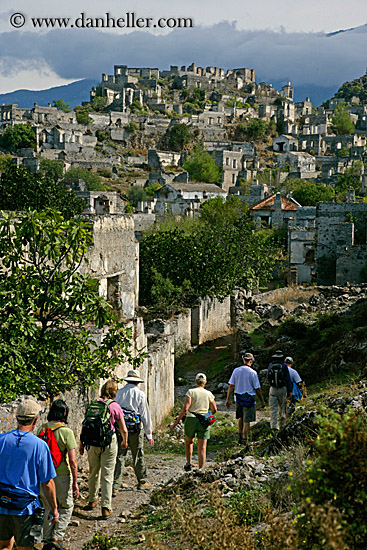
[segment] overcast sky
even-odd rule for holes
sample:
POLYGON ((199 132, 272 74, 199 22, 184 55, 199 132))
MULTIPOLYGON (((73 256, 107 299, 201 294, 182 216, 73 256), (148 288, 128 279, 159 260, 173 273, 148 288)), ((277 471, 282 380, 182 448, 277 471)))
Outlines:
POLYGON ((367 0, 256 0, 228 0, 221 2, 214 0, 154 0, 131 0, 128 5, 116 0, 65 0, 61 3, 54 0, 0 0, 0 94, 20 88, 41 89, 83 78, 100 78, 101 72, 112 73, 114 64, 127 64, 133 66, 157 66, 163 70, 171 64, 189 64, 194 61, 199 65, 214 65, 226 68, 237 67, 255 68, 257 80, 274 81, 291 80, 296 87, 315 83, 324 87, 338 86, 344 81, 358 77, 365 72, 367 63, 367 0), (141 30, 130 33, 122 29, 108 32, 95 29, 63 29, 42 31, 31 27, 31 17, 79 17, 83 11, 86 17, 101 17, 108 11, 113 18, 125 17, 126 12, 135 12, 138 17, 192 17, 195 27, 162 33, 141 30), (25 15, 25 25, 19 30, 12 28, 10 18, 14 12, 25 15), (326 34, 357 27, 356 30, 330 36, 326 34))

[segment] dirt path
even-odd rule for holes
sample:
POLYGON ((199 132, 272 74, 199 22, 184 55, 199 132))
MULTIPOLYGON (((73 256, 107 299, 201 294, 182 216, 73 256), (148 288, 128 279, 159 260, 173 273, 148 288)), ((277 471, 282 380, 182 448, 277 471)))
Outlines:
MULTIPOLYGON (((76 503, 71 523, 67 530, 65 538, 65 547, 69 550, 81 550, 85 542, 91 539, 96 532, 102 530, 112 534, 123 523, 127 522, 129 517, 134 517, 134 510, 140 505, 149 501, 151 490, 137 490, 137 483, 132 467, 127 467, 127 474, 123 479, 123 486, 113 500, 113 512, 110 518, 103 520, 100 515, 102 511, 98 505, 95 511, 86 511, 82 508, 87 504, 88 492, 87 482, 88 478, 87 470, 81 471, 79 476, 81 496, 76 503)), ((198 355, 191 354, 187 356, 187 369, 184 374, 188 384, 175 387, 175 399, 183 401, 185 394, 190 387, 195 387, 195 377, 198 372, 206 372, 218 357, 222 350, 226 348, 231 341, 231 337, 226 336, 208 344, 198 355)), ((184 453, 184 447, 182 444, 182 456, 172 455, 145 454, 148 468, 148 477, 154 489, 163 485, 170 479, 177 478, 182 475, 185 462, 184 453)), ((234 442, 236 435, 235 405, 232 405, 229 411, 225 408, 225 396, 216 396, 218 411, 229 414, 234 422, 234 442)), ((269 419, 268 410, 263 411, 257 411, 257 420, 269 419)), ((207 458, 207 467, 214 463, 215 453, 210 453, 210 446, 207 458)), ((209 379, 207 387, 212 391, 213 385, 209 379)), ((195 454, 192 461, 197 462, 195 454)))
MULTIPOLYGON (((64 541, 67 550, 81 550, 84 543, 92 538, 95 533, 100 530, 105 530, 111 533, 121 524, 127 521, 139 505, 149 501, 151 490, 138 490, 135 476, 131 467, 127 467, 127 475, 123 477, 123 486, 113 500, 113 511, 111 516, 106 520, 101 519, 101 506, 96 507, 95 512, 87 511, 83 509, 87 502, 88 491, 87 486, 87 471, 81 472, 80 481, 81 496, 76 503, 71 523, 68 527, 64 541)), ((164 484, 168 480, 183 474, 184 456, 146 455, 150 483, 151 482, 154 488, 164 484)))

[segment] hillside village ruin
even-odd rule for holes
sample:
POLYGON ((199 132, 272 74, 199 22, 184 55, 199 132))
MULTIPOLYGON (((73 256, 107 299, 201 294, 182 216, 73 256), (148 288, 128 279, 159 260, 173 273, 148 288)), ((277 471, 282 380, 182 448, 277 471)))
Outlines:
POLYGON ((366 148, 367 128, 367 105, 354 98, 346 103, 355 128, 353 135, 340 136, 333 134, 332 119, 335 110, 345 99, 337 96, 322 106, 314 107, 309 99, 294 103, 294 91, 289 81, 278 91, 270 84, 256 83, 254 70, 246 68, 226 70, 216 67, 197 67, 194 63, 189 66, 173 66, 163 72, 157 68, 133 68, 115 64, 113 75, 102 74, 100 86, 91 90, 90 101, 103 97, 103 110, 88 113, 88 123, 81 124, 74 110, 63 111, 49 105, 25 109, 14 104, 0 106, 0 131, 18 124, 28 123, 35 129, 37 140, 36 150, 19 150, 11 162, 37 172, 41 158, 63 162, 64 171, 77 167, 108 175, 103 180, 105 191, 89 191, 82 180, 72 185, 87 202, 86 213, 92 221, 94 230, 94 246, 90 253, 92 274, 100 280, 101 292, 116 304, 123 318, 133 326, 138 347, 148 346, 150 357, 143 366, 146 388, 157 424, 173 406, 173 356, 177 347, 187 350, 226 331, 232 326, 231 301, 204 300, 198 306, 173 321, 145 326, 135 313, 139 302, 138 289, 139 237, 165 214, 193 217, 198 215, 201 204, 211 198, 237 196, 246 201, 257 226, 286 227, 288 243, 288 263, 286 270, 288 284, 311 283, 327 285, 363 282, 363 273, 367 260, 367 204, 350 189, 344 202, 320 203, 316 206, 302 206, 282 186, 291 177, 334 185, 339 175, 359 162, 363 165, 360 174, 360 193, 367 192, 366 148), (169 138, 172 128, 178 123, 186 125, 195 139, 211 154, 222 174, 220 184, 193 182, 182 166, 189 152, 169 150, 169 138), (258 119, 275 123, 277 130, 270 146, 238 138, 237 125, 258 119), (143 187, 158 183, 153 200, 138 203, 132 214, 126 214, 126 197, 113 184, 123 181, 125 193, 130 186, 143 187), (165 404, 155 407, 163 392, 168 397, 165 404))

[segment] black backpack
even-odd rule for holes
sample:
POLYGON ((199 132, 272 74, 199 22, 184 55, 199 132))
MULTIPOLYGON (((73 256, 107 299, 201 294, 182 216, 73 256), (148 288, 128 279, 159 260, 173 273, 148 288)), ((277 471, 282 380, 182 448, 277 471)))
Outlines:
POLYGON ((110 399, 106 401, 101 401, 95 400, 88 406, 85 417, 82 424, 82 429, 80 438, 83 445, 87 450, 92 446, 99 447, 103 450, 111 444, 112 438, 114 432, 111 429, 109 405, 114 401, 110 399))
POLYGON ((268 379, 271 387, 280 388, 286 386, 286 382, 283 369, 283 364, 281 363, 272 363, 269 369, 268 374, 268 379))

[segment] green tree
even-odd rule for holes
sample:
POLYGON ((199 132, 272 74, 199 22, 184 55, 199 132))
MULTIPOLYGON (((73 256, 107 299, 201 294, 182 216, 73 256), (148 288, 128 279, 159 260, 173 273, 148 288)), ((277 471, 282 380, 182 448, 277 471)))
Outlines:
POLYGON ((149 200, 149 197, 144 188, 139 186, 132 186, 128 188, 127 197, 130 203, 132 203, 134 207, 137 207, 138 202, 147 201, 149 200))
POLYGON ((108 104, 108 99, 105 97, 96 96, 93 100, 91 105, 93 110, 97 112, 99 112, 103 111, 108 104))
POLYGON ((335 194, 334 189, 330 186, 321 183, 317 183, 313 181, 308 181, 302 180, 299 184, 295 186, 292 192, 293 198, 303 206, 314 206, 320 202, 330 202, 334 200, 335 194))
POLYGON ((76 112, 76 119, 79 124, 85 124, 83 125, 91 124, 93 121, 89 115, 89 111, 87 110, 79 110, 74 112, 76 112))
POLYGON ((189 143, 193 140, 193 136, 186 124, 182 123, 176 123, 171 129, 169 135, 169 147, 176 151, 183 151, 189 143))
POLYGON ((45 159, 46 158, 40 158, 40 173, 56 182, 62 178, 64 170, 64 166, 61 161, 45 159))
POLYGON ((98 292, 99 282, 80 270, 85 263, 85 255, 92 242, 92 233, 89 225, 79 219, 65 221, 56 211, 12 215, 4 214, 0 224, 0 287, 0 367, 1 379, 0 398, 2 402, 10 400, 23 393, 45 398, 73 389, 84 390, 97 385, 98 379, 110 377, 119 363, 127 360, 135 369, 143 359, 141 353, 132 358, 131 347, 131 331, 114 318, 110 305, 98 292), (96 346, 94 338, 96 329, 104 330, 105 335, 100 346, 96 346))
POLYGON ((334 132, 338 135, 350 135, 354 133, 355 128, 348 111, 346 104, 342 102, 334 109, 334 114, 331 121, 332 123, 332 128, 334 132))
POLYGON ((222 171, 220 167, 216 165, 213 157, 205 150, 201 144, 197 144, 189 155, 184 164, 184 169, 188 171, 192 179, 195 181, 210 183, 220 183, 222 179, 222 171))
POLYGON ((81 168, 76 167, 68 170, 64 177, 64 182, 71 183, 77 180, 83 180, 86 185, 88 190, 93 191, 103 191, 104 187, 101 182, 101 178, 96 174, 89 170, 85 170, 81 168))
POLYGON ((143 237, 140 243, 140 294, 143 305, 160 307, 159 297, 174 297, 175 304, 186 306, 193 305, 198 297, 211 296, 222 298, 231 292, 235 286, 253 288, 268 278, 275 261, 275 247, 271 239, 263 233, 253 233, 253 224, 246 207, 238 198, 234 197, 227 204, 217 199, 207 201, 203 209, 202 218, 188 225, 185 221, 174 226, 166 225, 167 229, 156 229, 143 237))
POLYGON ((0 174, 7 170, 9 167, 13 158, 11 154, 1 154, 0 152, 0 174))
POLYGON ((353 188, 358 191, 361 187, 361 180, 363 165, 362 161, 355 161, 351 167, 346 169, 344 173, 337 176, 336 189, 338 193, 345 193, 349 188, 353 188))
POLYGON ((68 105, 63 99, 59 99, 53 101, 55 107, 59 110, 61 110, 66 113, 71 111, 70 105, 68 105))
POLYGON ((77 197, 73 191, 68 191, 63 183, 58 183, 53 179, 46 177, 40 173, 32 174, 25 168, 12 165, 0 177, 0 210, 16 211, 33 210, 40 211, 50 207, 60 211, 64 217, 68 219, 82 212, 85 206, 84 201, 77 197))
POLYGON ((31 148, 35 149, 36 145, 36 135, 34 130, 30 124, 18 124, 16 125, 7 127, 0 139, 0 146, 10 151, 14 152, 20 148, 31 148))

